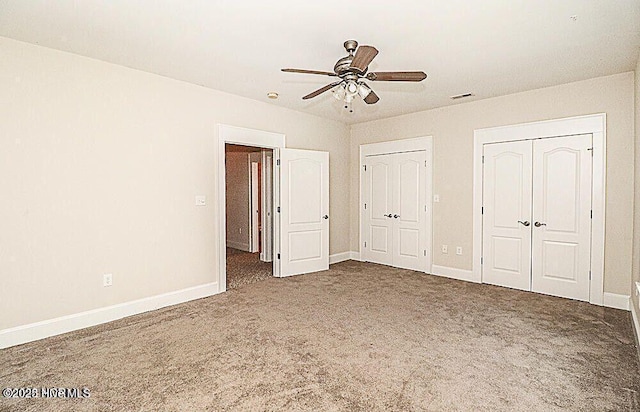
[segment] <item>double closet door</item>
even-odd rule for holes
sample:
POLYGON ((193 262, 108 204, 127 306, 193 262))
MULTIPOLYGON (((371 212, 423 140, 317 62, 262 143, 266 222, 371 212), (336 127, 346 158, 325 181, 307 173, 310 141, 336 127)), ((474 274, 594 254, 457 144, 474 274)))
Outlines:
POLYGON ((483 146, 483 266, 482 282, 585 301, 589 301, 592 173, 592 135, 572 136, 489 144, 483 146))
POLYGON ((363 180, 363 245, 362 254, 365 261, 421 271, 425 271, 427 262, 426 199, 426 151, 421 151, 367 156, 363 180))

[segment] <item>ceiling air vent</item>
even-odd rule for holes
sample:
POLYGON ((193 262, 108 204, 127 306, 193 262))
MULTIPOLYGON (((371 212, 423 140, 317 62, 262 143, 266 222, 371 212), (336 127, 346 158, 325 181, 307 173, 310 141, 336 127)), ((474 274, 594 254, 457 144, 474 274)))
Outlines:
POLYGON ((472 93, 465 93, 463 94, 456 95, 449 97, 453 100, 455 100, 470 97, 475 95, 472 93))

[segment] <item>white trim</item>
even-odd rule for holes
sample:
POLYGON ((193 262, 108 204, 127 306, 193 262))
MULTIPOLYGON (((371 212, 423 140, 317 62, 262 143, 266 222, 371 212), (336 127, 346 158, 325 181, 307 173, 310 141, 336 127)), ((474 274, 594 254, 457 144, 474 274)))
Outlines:
MULTIPOLYGON (((636 344, 640 343, 640 325, 638 313, 638 307, 635 306, 632 299, 630 299, 630 305, 633 321, 634 330, 636 337, 636 344)), ((637 296, 640 292, 640 283, 636 282, 635 284, 636 288, 636 290, 635 292, 637 296)))
POLYGON ((206 284, 123 303, 47 320, 2 330, 0 330, 0 349, 33 341, 97 325, 109 322, 126 317, 214 295, 220 292, 217 283, 206 284))
POLYGON ((262 189, 260 197, 261 205, 261 219, 263 227, 261 242, 261 247, 260 260, 266 262, 273 262, 273 213, 272 209, 273 205, 272 187, 273 183, 273 163, 272 165, 273 154, 262 149, 261 156, 262 161, 261 186, 262 189))
POLYGON ((329 256, 329 264, 333 264, 349 260, 351 259, 351 252, 343 252, 341 253, 333 254, 329 256))
MULTIPOLYGON (((250 248, 249 244, 246 244, 234 241, 227 240, 225 245, 231 248, 232 248, 248 252, 250 252, 250 248)), ((225 248, 225 256, 226 254, 226 247, 225 248)))
POLYGON ((473 281, 481 282, 482 274, 481 260, 482 254, 482 164, 483 145, 489 143, 513 141, 581 134, 592 134, 593 146, 592 208, 593 212, 591 246, 591 269, 592 273, 589 302, 598 305, 603 305, 604 299, 604 256, 605 234, 605 204, 606 160, 606 113, 591 115, 491 128, 474 130, 474 159, 473 212, 473 281))
MULTIPOLYGON (((228 143, 246 145, 257 147, 274 149, 273 156, 275 162, 279 157, 278 149, 285 147, 285 135, 276 133, 244 128, 221 124, 218 124, 218 194, 217 211, 219 218, 219 247, 218 286, 220 292, 226 291, 226 209, 225 178, 225 144, 228 143)), ((274 243, 275 247, 274 254, 278 253, 279 243, 279 224, 276 216, 276 221, 273 227, 274 233, 274 243)), ((274 194, 274 211, 275 207, 276 198, 279 192, 277 169, 274 174, 273 186, 274 194)), ((273 258, 273 272, 274 276, 279 276, 279 261, 273 258)))
POLYGON ((259 251, 259 223, 260 219, 258 215, 258 204, 260 201, 261 195, 258 190, 259 185, 258 182, 258 176, 259 174, 258 169, 261 163, 252 161, 250 156, 249 158, 250 172, 250 194, 249 198, 250 230, 250 246, 252 254, 259 251))
POLYGON ((353 260, 357 261, 361 261, 360 254, 360 252, 358 251, 351 251, 350 254, 350 259, 353 260))
POLYGON ((357 258, 351 258, 355 260, 361 260, 364 234, 363 221, 363 210, 361 206, 363 204, 362 175, 366 156, 387 154, 414 151, 426 151, 426 158, 428 166, 426 176, 426 191, 425 195, 427 204, 429 209, 425 224, 425 228, 427 235, 427 243, 426 247, 428 252, 424 271, 428 272, 432 270, 433 254, 433 209, 432 201, 433 197, 433 140, 432 136, 423 136, 414 138, 395 140, 377 143, 365 144, 359 146, 360 155, 359 158, 359 165, 358 208, 359 212, 358 251, 353 253, 357 253, 357 258))
POLYGON ((427 149, 426 145, 433 136, 422 137, 394 140, 377 143, 366 144, 360 145, 360 151, 361 157, 379 154, 385 154, 398 153, 410 151, 418 151, 427 149))
POLYGON ((603 301, 603 306, 618 309, 629 311, 630 309, 630 296, 626 295, 614 294, 615 293, 604 292, 603 301))
POLYGON ((430 274, 443 277, 477 283, 481 283, 476 280, 472 271, 468 270, 442 266, 436 265, 432 265, 432 268, 430 274))

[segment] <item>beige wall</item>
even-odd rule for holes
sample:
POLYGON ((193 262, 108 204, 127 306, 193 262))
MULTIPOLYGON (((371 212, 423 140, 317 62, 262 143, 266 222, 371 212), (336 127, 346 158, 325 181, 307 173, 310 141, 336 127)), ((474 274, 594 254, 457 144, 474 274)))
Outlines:
POLYGON ((225 176, 226 182, 226 234, 227 246, 236 247, 242 250, 250 251, 250 217, 249 212, 250 182, 251 178, 250 171, 250 161, 249 153, 237 152, 226 152, 226 172, 225 176))
POLYGON ((348 127, 337 122, 103 62, 0 37, 0 221, 0 330, 216 281, 218 277, 218 219, 216 215, 218 151, 216 124, 220 123, 286 134, 287 147, 329 151, 330 155, 331 226, 330 253, 349 251, 349 215, 343 212, 349 208, 348 127), (102 274, 113 273, 113 287, 102 288, 102 274), (207 206, 195 207, 194 195, 207 195, 207 206))
POLYGON ((605 112, 607 116, 607 180, 605 274, 605 292, 629 295, 630 290, 632 247, 633 182, 634 171, 633 156, 634 139, 633 134, 634 76, 631 72, 616 75, 451 106, 355 125, 351 128, 351 250, 359 250, 358 209, 359 175, 359 145, 368 143, 431 135, 434 139, 434 194, 440 195, 440 202, 433 205, 434 265, 471 270, 472 266, 473 129, 605 112), (442 254, 439 247, 443 244, 449 245, 450 250, 461 245, 465 254, 458 256, 454 253, 442 254))
MULTIPOLYGON (((639 307, 639 300, 636 291, 635 282, 640 282, 640 54, 639 56, 635 71, 635 161, 634 198, 633 244, 633 264, 631 288, 632 303, 637 311, 639 307)), ((640 333, 640 331, 635 332, 640 333)))

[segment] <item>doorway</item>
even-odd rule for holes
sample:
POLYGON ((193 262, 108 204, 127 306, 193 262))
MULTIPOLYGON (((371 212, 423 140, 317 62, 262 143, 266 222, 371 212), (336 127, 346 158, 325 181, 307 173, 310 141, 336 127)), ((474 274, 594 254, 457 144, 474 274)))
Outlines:
POLYGON ((432 188, 432 137, 423 137, 363 145, 360 146, 361 179, 360 183, 361 203, 360 215, 361 227, 361 258, 365 261, 424 272, 431 272, 432 240, 431 226, 432 220, 431 204, 432 188))
POLYGON ((484 160, 483 183, 483 266, 482 279, 485 283, 579 300, 589 301, 591 221, 592 135, 586 134, 573 136, 485 144, 483 152, 484 160))
MULTIPOLYGON (((589 265, 581 281, 586 280, 588 287, 582 286, 582 297, 577 298, 599 305, 605 304, 604 279, 606 149, 606 114, 596 114, 584 116, 474 130, 473 247, 473 262, 472 281, 492 283, 491 274, 485 279, 484 270, 487 259, 494 259, 491 265, 496 265, 522 273, 522 288, 527 289, 534 285, 533 277, 553 281, 550 285, 534 286, 541 293, 572 297, 561 290, 558 285, 574 282, 557 275, 562 271, 568 273, 572 270, 585 272, 579 265, 589 265), (497 262, 491 255, 491 246, 483 242, 485 230, 490 231, 492 222, 485 221, 485 190, 489 189, 490 183, 485 180, 485 166, 487 159, 484 149, 503 143, 515 143, 510 155, 504 157, 505 161, 510 156, 512 162, 518 156, 523 156, 523 168, 533 174, 547 173, 548 188, 544 188, 544 179, 532 177, 531 185, 535 185, 534 180, 538 182, 538 194, 534 193, 535 188, 531 186, 530 201, 521 203, 523 208, 531 207, 540 213, 552 206, 557 209, 549 214, 556 214, 554 226, 563 230, 547 230, 550 224, 544 220, 545 215, 516 219, 518 230, 523 231, 522 241, 531 243, 521 244, 522 250, 526 252, 528 244, 532 259, 520 256, 517 265, 513 254, 499 254, 507 259, 497 262), (563 225, 567 223, 558 221, 560 215, 571 215, 569 208, 561 212, 561 208, 570 203, 562 202, 563 206, 556 206, 549 200, 551 194, 543 194, 546 189, 565 195, 570 192, 564 188, 572 179, 574 188, 582 192, 580 196, 574 196, 574 201, 585 202, 574 206, 577 225, 581 225, 579 237, 586 231, 585 227, 590 224, 590 239, 566 239, 570 234, 563 225), (588 157, 582 158, 581 165, 574 163, 574 179, 565 173, 548 170, 544 172, 546 167, 568 169, 564 161, 573 156, 576 161, 578 148, 565 144, 575 138, 588 145, 589 135, 591 144, 581 149, 588 152, 588 157), (533 141, 539 141, 539 147, 530 146, 532 151, 539 151, 537 158, 548 164, 526 167, 527 152, 516 153, 528 145, 534 145, 533 141), (546 144, 555 145, 561 141, 556 139, 565 139, 564 149, 558 151, 565 160, 558 162, 550 160, 555 148, 542 148, 546 144), (577 264, 567 265, 573 252, 580 260, 577 264), (565 182, 555 181, 550 174, 566 177, 565 182), (590 209, 586 207, 587 199, 585 191, 590 192, 590 209), (591 173, 581 169, 590 162, 591 173), (559 252, 562 245, 562 257, 551 256, 559 252), (586 240, 590 253, 586 254, 587 247, 581 246, 586 240), (526 236, 526 230, 537 232, 526 236), (546 258, 550 258, 548 266, 544 267, 546 258), (588 213, 589 219, 582 217, 582 213, 588 213), (521 148, 517 142, 524 142, 521 148), (567 249, 563 246, 575 245, 567 249), (566 237, 553 238, 557 235, 566 237)), ((504 239, 498 239, 501 247, 516 244, 504 239)), ((506 239, 516 232, 510 231, 498 235, 506 239)), ((533 163, 536 156, 532 154, 528 162, 533 163)), ((500 199, 500 207, 505 207, 506 203, 500 199)), ((526 176, 517 180, 528 182, 526 176)), ((523 175, 514 173, 511 177, 523 175)), ((487 268, 487 274, 493 269, 487 268)))
MULTIPOLYGON (((281 134, 218 124, 218 194, 217 211, 219 218, 218 234, 219 238, 218 259, 219 264, 218 281, 218 292, 227 291, 227 247, 226 166, 226 144, 257 147, 262 149, 263 156, 268 157, 268 149, 272 151, 271 161, 272 169, 272 202, 266 201, 266 205, 262 208, 262 214, 271 209, 272 219, 262 220, 268 225, 271 221, 271 230, 264 230, 261 242, 265 242, 262 252, 268 254, 271 245, 272 276, 283 277, 329 269, 329 152, 284 148, 285 136, 281 134), (273 235, 271 241, 266 240, 269 234, 273 235)), ((270 174, 268 170, 263 172, 261 180, 270 174)), ((261 257, 264 261, 269 258, 261 257)))
POLYGON ((233 144, 225 144, 225 182, 226 228, 226 272, 227 288, 232 289, 265 280, 273 276, 272 254, 273 244, 272 183, 267 177, 272 175, 273 149, 233 144))

